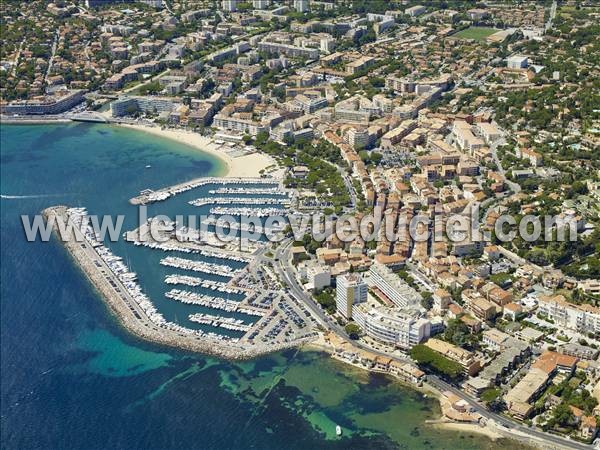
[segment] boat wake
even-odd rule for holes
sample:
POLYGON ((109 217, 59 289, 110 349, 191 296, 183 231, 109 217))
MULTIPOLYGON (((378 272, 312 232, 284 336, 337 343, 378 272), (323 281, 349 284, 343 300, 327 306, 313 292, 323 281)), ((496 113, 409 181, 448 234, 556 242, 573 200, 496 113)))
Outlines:
POLYGON ((44 198, 57 197, 65 195, 66 194, 50 194, 28 195, 8 195, 0 194, 0 199, 25 199, 44 198))

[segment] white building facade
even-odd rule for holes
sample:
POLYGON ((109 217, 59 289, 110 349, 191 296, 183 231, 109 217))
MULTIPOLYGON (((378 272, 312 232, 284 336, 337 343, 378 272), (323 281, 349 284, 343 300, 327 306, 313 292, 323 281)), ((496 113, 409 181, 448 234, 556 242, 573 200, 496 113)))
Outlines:
POLYGON ((347 319, 351 319, 352 317, 353 305, 366 302, 368 293, 368 287, 359 274, 350 273, 349 274, 341 275, 336 278, 336 306, 337 312, 347 319))

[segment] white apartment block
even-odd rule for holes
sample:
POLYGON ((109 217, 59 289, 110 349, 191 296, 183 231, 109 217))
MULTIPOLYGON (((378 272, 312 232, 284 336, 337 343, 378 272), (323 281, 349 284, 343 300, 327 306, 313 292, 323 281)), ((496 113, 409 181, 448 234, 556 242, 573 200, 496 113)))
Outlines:
POLYGON ((222 9, 227 12, 233 12, 237 11, 237 6, 238 0, 222 0, 222 9))
POLYGON ((473 134, 471 130, 471 127, 466 121, 458 120, 453 123, 452 133, 457 143, 462 150, 469 151, 471 154, 484 146, 484 141, 473 134))
POLYGON ((270 1, 268 0, 253 0, 253 8, 258 9, 266 9, 269 5, 270 1))
POLYGON ((539 299, 539 305, 538 312, 543 314, 554 321, 557 326, 587 334, 588 333, 600 334, 600 308, 585 304, 579 305, 568 303, 562 295, 554 296, 541 296, 539 299))
POLYGON ((369 272, 372 285, 377 288, 391 301, 396 305, 401 308, 419 306, 421 299, 421 295, 406 283, 388 267, 382 264, 374 263, 371 267, 369 272))
POLYGON ((319 49, 301 47, 287 44, 263 41, 258 44, 258 50, 271 54, 284 55, 291 57, 301 57, 309 59, 319 59, 319 49))
POLYGON ((527 68, 528 66, 528 58, 525 56, 519 55, 515 55, 508 58, 507 59, 507 67, 510 69, 518 69, 527 68))
POLYGON ((262 124, 251 120, 233 117, 222 114, 218 114, 214 117, 213 126, 220 129, 227 130, 236 131, 254 136, 261 132, 269 130, 268 126, 262 124))
POLYGON ((305 269, 306 271, 307 289, 317 291, 321 290, 326 287, 330 286, 331 282, 331 270, 329 266, 318 264, 307 264, 305 269))
POLYGON ((381 342, 394 345, 403 349, 409 349, 427 339, 431 333, 431 324, 427 319, 419 318, 417 314, 410 314, 397 309, 382 306, 370 309, 364 303, 353 307, 353 317, 355 321, 369 337, 381 342))
POLYGON ((304 13, 309 11, 309 0, 294 0, 294 9, 298 12, 304 13))
POLYGON ((501 131, 494 125, 490 123, 486 122, 482 122, 477 125, 479 131, 487 144, 491 144, 502 137, 501 131))
POLYGON ((405 10, 405 14, 406 14, 412 17, 416 17, 425 13, 426 9, 424 6, 420 5, 416 5, 405 10))
POLYGON ((367 148, 370 143, 370 136, 368 130, 358 130, 353 128, 348 131, 347 136, 348 144, 355 149, 360 149, 367 148))
POLYGON ((350 273, 338 276, 336 279, 336 304, 337 312, 347 319, 352 319, 353 304, 354 305, 367 301, 368 287, 360 275, 353 273, 350 273))

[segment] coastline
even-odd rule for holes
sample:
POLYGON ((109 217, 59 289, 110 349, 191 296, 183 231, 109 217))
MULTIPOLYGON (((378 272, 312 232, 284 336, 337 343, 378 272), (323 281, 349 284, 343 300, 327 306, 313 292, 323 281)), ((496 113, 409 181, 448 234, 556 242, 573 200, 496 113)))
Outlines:
MULTIPOLYGON (((63 243, 74 261, 90 281, 97 292, 107 304, 109 310, 126 330, 136 336, 145 340, 172 347, 201 353, 232 360, 238 360, 251 359, 262 355, 239 352, 226 354, 211 344, 203 345, 197 342, 182 343, 177 336, 173 335, 173 340, 167 339, 163 336, 153 335, 152 330, 146 329, 140 324, 135 325, 136 320, 129 321, 124 315, 131 314, 124 305, 116 305, 110 298, 110 286, 99 286, 104 280, 97 280, 86 270, 85 266, 75 254, 80 251, 75 243, 71 249, 67 243, 63 243)), ((245 157, 233 158, 213 148, 206 149, 211 144, 210 139, 196 133, 180 130, 165 130, 139 125, 121 125, 150 133, 180 142, 211 154, 225 162, 228 170, 226 177, 241 177, 245 175, 231 175, 232 167, 227 163, 227 159, 234 161, 245 157)), ((512 438, 523 442, 530 440, 525 436, 514 435, 505 437, 492 423, 482 427, 478 425, 453 422, 439 422, 432 425, 454 431, 477 433, 494 440, 500 438, 512 438)), ((440 391, 432 391, 427 387, 421 388, 395 377, 399 382, 419 391, 432 392, 439 399, 440 391)), ((312 341, 301 346, 307 349, 317 349, 321 351, 327 350, 312 341)), ((345 362, 333 356, 332 352, 328 351, 330 357, 345 362)), ((289 347, 271 349, 275 352, 289 347)), ((354 366, 370 372, 372 371, 358 366, 354 366)))
POLYGON ((102 261, 97 252, 77 227, 73 227, 69 236, 61 240, 61 232, 56 217, 61 216, 64 222, 67 223, 67 206, 54 206, 43 210, 42 214, 46 222, 52 221, 52 231, 55 236, 68 252, 75 264, 84 274, 108 308, 123 328, 135 336, 144 340, 167 346, 231 360, 246 360, 305 344, 310 339, 284 343, 267 348, 263 347, 247 346, 238 343, 224 342, 183 333, 170 329, 157 326, 150 319, 129 294, 127 289, 106 264, 102 261))
POLYGON ((257 178, 261 176, 261 171, 275 163, 269 156, 256 152, 248 155, 240 156, 235 158, 223 151, 219 150, 219 146, 214 143, 211 139, 194 132, 185 130, 154 127, 138 124, 130 124, 120 123, 115 125, 148 133, 157 136, 173 140, 189 146, 209 154, 219 159, 223 164, 225 168, 225 172, 216 176, 224 178, 257 178))
MULTIPOLYGON (((235 158, 223 151, 209 138, 193 131, 171 128, 163 128, 140 124, 133 124, 118 122, 110 122, 106 124, 135 130, 172 140, 183 144, 214 156, 223 164, 224 171, 214 176, 225 178, 258 178, 263 170, 276 163, 270 156, 257 152, 240 156, 235 158)), ((0 120, 0 125, 29 125, 62 124, 72 123, 72 119, 51 117, 27 118, 23 117, 13 118, 2 116, 0 120)))
POLYGON ((545 446, 545 443, 539 441, 528 436, 505 430, 498 426, 492 421, 487 421, 483 423, 479 423, 459 422, 451 420, 444 415, 444 408, 448 401, 441 391, 427 383, 424 383, 420 386, 414 383, 392 373, 379 370, 374 370, 363 366, 359 364, 355 364, 345 359, 337 357, 333 348, 329 345, 319 339, 302 345, 303 350, 312 351, 323 352, 336 361, 364 371, 368 373, 378 373, 392 377, 395 381, 408 388, 429 396, 435 399, 438 403, 440 408, 440 412, 439 416, 426 422, 429 425, 443 430, 455 432, 476 434, 487 438, 492 441, 496 441, 502 439, 510 439, 532 448, 554 449, 563 448, 562 446, 545 446))

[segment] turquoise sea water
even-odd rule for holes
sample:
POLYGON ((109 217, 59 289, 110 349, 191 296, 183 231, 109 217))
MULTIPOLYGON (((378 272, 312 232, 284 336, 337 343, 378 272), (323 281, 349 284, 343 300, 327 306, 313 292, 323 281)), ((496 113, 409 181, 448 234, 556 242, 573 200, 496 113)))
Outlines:
MULTIPOLYGON (((205 449, 432 448, 512 448, 507 442, 494 443, 478 436, 438 431, 424 422, 438 415, 437 403, 383 376, 367 374, 339 363, 320 353, 293 350, 243 363, 232 363, 142 342, 123 331, 59 243, 26 242, 19 216, 38 214, 43 208, 57 204, 84 206, 94 214, 126 214, 126 230, 136 223, 135 209, 126 201, 141 189, 159 187, 205 175, 219 175, 224 170, 219 161, 196 150, 132 130, 100 125, 1 126, 1 301, 1 447, 9 449, 124 448, 129 449, 205 449), (336 423, 344 428, 342 439, 335 436, 336 423)), ((110 246, 140 275, 140 282, 168 319, 185 322, 190 307, 164 299, 164 274, 173 272, 158 265, 161 253, 119 242, 110 246)), ((149 209, 151 213, 169 214, 194 212, 186 200, 200 196, 197 191, 149 209)))

